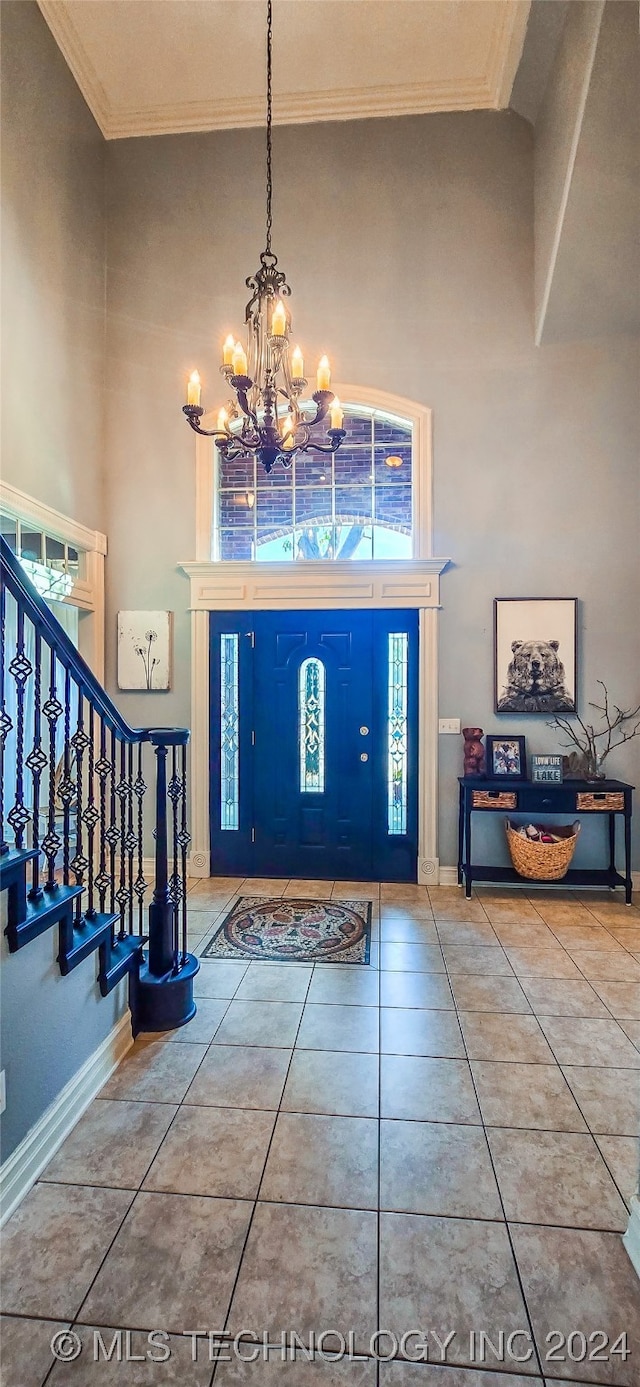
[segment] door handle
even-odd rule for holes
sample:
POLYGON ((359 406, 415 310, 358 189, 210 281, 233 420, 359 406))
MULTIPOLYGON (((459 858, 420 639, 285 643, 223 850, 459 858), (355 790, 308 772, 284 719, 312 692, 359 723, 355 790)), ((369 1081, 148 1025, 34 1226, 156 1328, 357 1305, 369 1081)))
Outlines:
POLYGON ((367 753, 365 752, 366 753, 361 753, 360 758, 361 762, 367 762, 369 758, 367 753))
POLYGON ((361 725, 359 730, 361 736, 365 736, 369 734, 369 729, 366 725, 361 725))

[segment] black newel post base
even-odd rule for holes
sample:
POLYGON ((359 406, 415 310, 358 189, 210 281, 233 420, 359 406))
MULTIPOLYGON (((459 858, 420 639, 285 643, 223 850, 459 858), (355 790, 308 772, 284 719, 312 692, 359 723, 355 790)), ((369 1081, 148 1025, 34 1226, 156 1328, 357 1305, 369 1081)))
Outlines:
POLYGON ((161 977, 149 972, 149 964, 145 955, 137 975, 131 975, 129 1002, 132 1014, 132 1027, 134 1036, 142 1032, 166 1031, 180 1027, 188 1023, 196 1013, 196 1006, 193 996, 193 980, 200 968, 199 960, 193 955, 187 954, 183 966, 177 974, 170 972, 161 977))

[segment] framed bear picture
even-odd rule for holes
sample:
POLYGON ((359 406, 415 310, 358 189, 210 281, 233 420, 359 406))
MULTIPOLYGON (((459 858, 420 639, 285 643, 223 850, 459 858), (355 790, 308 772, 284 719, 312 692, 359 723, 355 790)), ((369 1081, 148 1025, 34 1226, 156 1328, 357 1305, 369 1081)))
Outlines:
POLYGON ((499 714, 536 714, 573 713, 577 711, 577 598, 503 598, 494 600, 494 682, 495 712, 499 714))

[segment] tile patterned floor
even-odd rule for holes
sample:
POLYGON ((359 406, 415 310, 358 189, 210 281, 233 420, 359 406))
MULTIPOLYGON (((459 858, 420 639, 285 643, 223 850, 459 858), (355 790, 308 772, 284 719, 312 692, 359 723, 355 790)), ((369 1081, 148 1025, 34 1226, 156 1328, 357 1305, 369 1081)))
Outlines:
MULTIPOLYGON (((3 1380, 7 1387, 152 1387, 219 1387, 257 1383, 304 1387, 521 1387, 533 1383, 640 1387, 640 1285, 620 1240, 637 1171, 640 1118, 640 910, 598 894, 484 890, 467 901, 456 888, 226 879, 195 883, 189 895, 189 947, 199 952, 239 892, 372 897, 372 961, 369 967, 204 961, 196 981, 198 1017, 178 1033, 141 1037, 5 1228, 3 1264, 3 1380), (252 1362, 212 1362, 207 1341, 199 1341, 195 1362, 189 1330, 225 1328, 231 1333, 268 1333, 276 1348, 252 1362), (333 1363, 282 1359, 282 1331, 351 1333, 356 1357, 333 1363), (423 1335, 430 1362, 377 1362, 370 1340, 377 1330, 423 1335), (599 1332, 610 1347, 626 1332, 631 1353, 584 1359, 577 1336, 599 1332), (74 1362, 53 1362, 49 1339, 71 1326, 85 1348, 74 1362), (534 1345, 527 1361, 480 1352, 480 1330, 494 1343, 515 1331, 514 1351, 534 1345), (92 1359, 96 1327, 108 1349, 118 1329, 127 1362, 92 1359), (144 1358, 151 1329, 166 1330, 171 1357, 164 1363, 144 1358), (547 1336, 555 1331, 572 1339, 573 1354, 550 1360, 547 1336), (452 1335, 442 1367, 438 1341, 452 1335)), ((416 1339, 408 1340, 404 1358, 417 1357, 416 1339)))

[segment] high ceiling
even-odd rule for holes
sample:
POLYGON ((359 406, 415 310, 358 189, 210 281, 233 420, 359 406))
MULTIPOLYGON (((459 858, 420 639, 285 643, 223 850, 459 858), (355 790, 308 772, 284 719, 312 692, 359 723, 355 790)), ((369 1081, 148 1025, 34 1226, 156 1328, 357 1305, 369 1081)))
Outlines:
MULTIPOLYGON (((507 107, 524 40, 531 0, 274 0, 274 116, 281 124, 472 109, 507 107)), ((264 117, 265 0, 39 0, 40 8, 104 136, 112 138, 260 125, 264 117)))

